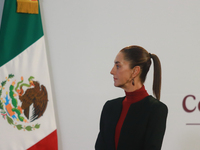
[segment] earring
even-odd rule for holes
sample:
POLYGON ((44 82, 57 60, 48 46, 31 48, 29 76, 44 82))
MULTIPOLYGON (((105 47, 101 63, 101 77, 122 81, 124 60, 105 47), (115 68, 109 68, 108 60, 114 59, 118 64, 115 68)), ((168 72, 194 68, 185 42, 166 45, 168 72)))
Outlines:
POLYGON ((132 85, 134 85, 134 78, 132 81, 132 85))

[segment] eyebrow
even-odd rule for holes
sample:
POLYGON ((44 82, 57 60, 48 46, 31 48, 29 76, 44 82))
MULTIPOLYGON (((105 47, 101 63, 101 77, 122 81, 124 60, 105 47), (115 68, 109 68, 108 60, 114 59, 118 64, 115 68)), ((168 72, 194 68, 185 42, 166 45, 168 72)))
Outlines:
POLYGON ((120 64, 120 62, 118 61, 113 62, 116 64, 120 64))

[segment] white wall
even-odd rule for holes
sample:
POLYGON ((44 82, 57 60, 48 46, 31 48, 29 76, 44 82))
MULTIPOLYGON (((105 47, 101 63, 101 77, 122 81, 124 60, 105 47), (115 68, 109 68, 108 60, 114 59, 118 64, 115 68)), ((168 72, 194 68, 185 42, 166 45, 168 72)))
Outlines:
MULTIPOLYGON (((188 107, 192 108, 197 105, 200 100, 200 73, 199 69, 200 59, 200 19, 200 8, 199 10, 200 1, 196 0, 191 1, 187 0, 170 0, 166 1, 156 0, 116 0, 100 0, 102 1, 92 0, 73 1, 65 0, 40 0, 41 9, 48 53, 48 58, 52 82, 59 138, 59 150, 93 150, 99 127, 99 119, 102 107, 107 100, 125 95, 123 90, 114 87, 112 77, 109 73, 113 65, 114 59, 119 50, 126 46, 136 44, 144 47, 150 52, 158 55, 162 63, 163 77, 161 99, 168 106, 169 110, 168 120, 166 133, 163 144, 163 150, 199 150, 200 145, 199 138, 200 140, 199 126, 187 126, 186 123, 200 122, 200 113, 197 108, 193 113, 186 113, 182 107, 182 100, 186 95, 191 94, 196 95, 196 100, 190 99, 187 102, 188 107)), ((152 68, 145 84, 149 93, 151 94, 152 74, 152 68)))

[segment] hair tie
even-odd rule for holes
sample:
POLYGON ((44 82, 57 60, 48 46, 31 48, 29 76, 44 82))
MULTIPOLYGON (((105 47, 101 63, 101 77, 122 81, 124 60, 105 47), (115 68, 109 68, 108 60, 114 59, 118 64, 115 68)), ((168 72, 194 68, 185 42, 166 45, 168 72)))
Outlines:
POLYGON ((152 58, 152 54, 150 52, 149 54, 150 58, 152 58))

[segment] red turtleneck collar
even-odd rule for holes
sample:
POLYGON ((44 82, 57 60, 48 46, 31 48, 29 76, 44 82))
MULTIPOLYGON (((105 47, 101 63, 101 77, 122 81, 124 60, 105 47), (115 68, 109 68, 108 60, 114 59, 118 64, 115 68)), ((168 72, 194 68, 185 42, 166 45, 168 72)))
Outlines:
POLYGON ((124 102, 128 102, 133 103, 137 102, 143 99, 147 96, 149 95, 146 90, 144 84, 141 88, 135 91, 131 92, 126 92, 125 90, 126 97, 124 101, 124 102))

